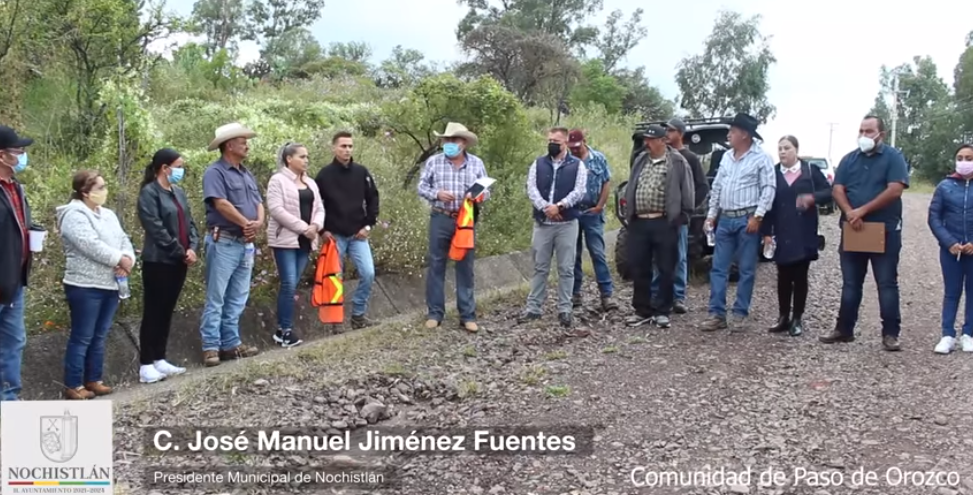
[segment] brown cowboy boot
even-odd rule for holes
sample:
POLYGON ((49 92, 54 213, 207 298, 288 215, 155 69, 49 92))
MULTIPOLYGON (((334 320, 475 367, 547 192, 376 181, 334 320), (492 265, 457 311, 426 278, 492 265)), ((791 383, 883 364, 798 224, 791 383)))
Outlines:
POLYGON ((96 382, 87 382, 84 386, 84 388, 90 391, 96 396, 103 396, 111 394, 113 390, 111 387, 104 385, 104 383, 100 381, 96 382))
POLYGON ((86 389, 82 386, 83 387, 72 388, 68 388, 64 390, 63 395, 66 400, 87 400, 92 399, 96 396, 94 393, 86 389))

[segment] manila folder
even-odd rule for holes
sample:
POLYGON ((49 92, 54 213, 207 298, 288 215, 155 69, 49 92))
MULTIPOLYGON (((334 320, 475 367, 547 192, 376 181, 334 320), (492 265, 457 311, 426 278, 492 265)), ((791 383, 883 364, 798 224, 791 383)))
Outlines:
POLYGON ((863 229, 859 231, 854 230, 848 222, 844 222, 842 229, 843 245, 843 250, 847 252, 853 252, 876 253, 881 254, 885 252, 886 230, 885 222, 863 222, 863 229))

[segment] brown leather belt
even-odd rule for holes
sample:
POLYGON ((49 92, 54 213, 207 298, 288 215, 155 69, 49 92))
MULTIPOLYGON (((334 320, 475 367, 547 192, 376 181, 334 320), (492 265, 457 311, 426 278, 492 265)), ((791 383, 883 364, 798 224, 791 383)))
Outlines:
POLYGON ((451 211, 440 208, 433 207, 432 210, 434 212, 448 216, 452 218, 456 218, 458 214, 459 213, 455 211, 451 211))
POLYGON ((637 218, 644 219, 657 219, 661 218, 665 216, 665 213, 655 212, 652 213, 639 214, 638 213, 637 218))

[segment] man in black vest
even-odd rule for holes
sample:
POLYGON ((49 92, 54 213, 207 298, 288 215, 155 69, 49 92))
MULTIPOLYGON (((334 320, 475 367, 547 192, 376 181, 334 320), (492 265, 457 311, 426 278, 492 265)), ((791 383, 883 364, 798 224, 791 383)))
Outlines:
POLYGON ((528 175, 527 192, 533 206, 534 226, 532 240, 532 250, 534 254, 534 272, 525 310, 518 321, 523 322, 539 319, 542 313, 542 306, 545 299, 552 255, 557 257, 558 283, 558 321, 564 328, 572 327, 572 297, 578 228, 577 218, 580 212, 577 205, 585 197, 587 172, 583 163, 567 151, 568 129, 561 127, 550 129, 548 136, 548 153, 544 156, 538 157, 530 167, 528 175))
POLYGON ((669 316, 673 306, 675 269, 678 259, 678 229, 689 221, 695 207, 694 183, 690 166, 682 154, 665 144, 666 130, 660 125, 650 125, 644 134, 646 149, 636 158, 625 193, 626 215, 628 222, 628 256, 633 268, 633 295, 632 304, 635 314, 626 321, 631 326, 637 326, 653 321, 659 328, 668 328, 670 324, 669 316), (652 291, 653 265, 657 266, 660 272, 659 295, 653 302, 652 291))

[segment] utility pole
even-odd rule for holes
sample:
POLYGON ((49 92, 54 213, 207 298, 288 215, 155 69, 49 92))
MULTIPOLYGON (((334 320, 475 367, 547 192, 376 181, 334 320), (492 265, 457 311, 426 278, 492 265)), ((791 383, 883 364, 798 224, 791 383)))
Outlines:
POLYGON ((892 134, 889 138, 889 143, 895 149, 895 128, 899 118, 899 74, 892 74, 892 134))
POLYGON ((833 163, 832 156, 832 150, 833 134, 834 128, 838 123, 831 122, 833 123, 828 123, 829 127, 829 134, 828 159, 829 163, 833 163))

